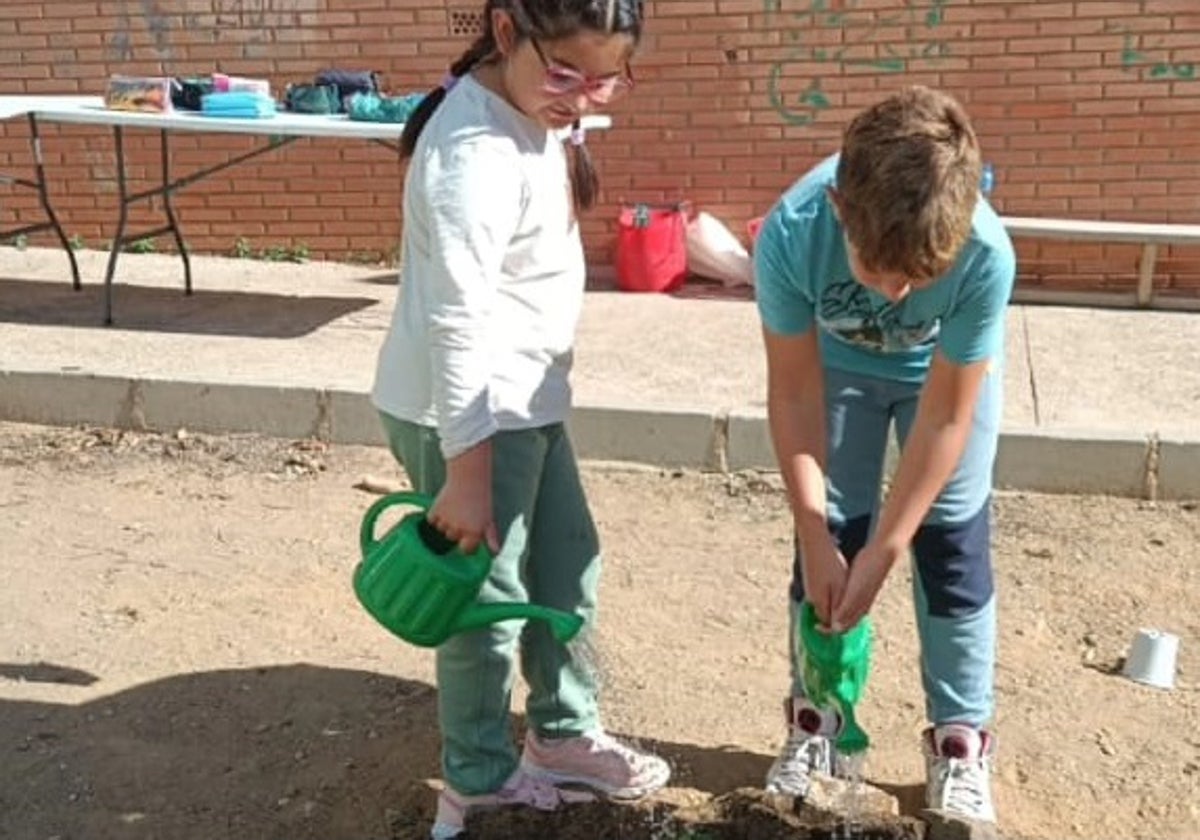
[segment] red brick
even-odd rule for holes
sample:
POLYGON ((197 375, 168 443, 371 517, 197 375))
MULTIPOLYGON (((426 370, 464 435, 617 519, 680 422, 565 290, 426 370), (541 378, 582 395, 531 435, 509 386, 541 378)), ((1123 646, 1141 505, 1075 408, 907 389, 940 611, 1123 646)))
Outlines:
MULTIPOLYGON (((1200 139, 1200 82, 1154 78, 1155 64, 1199 60, 1200 20, 1194 0, 1091 0, 1020 3, 1015 0, 951 0, 941 27, 872 25, 899 7, 887 0, 858 4, 849 29, 823 26, 814 18, 765 13, 761 0, 664 0, 650 5, 646 44, 637 61, 638 92, 614 111, 615 131, 593 135, 591 145, 604 179, 603 205, 583 222, 588 252, 593 259, 609 259, 615 205, 623 196, 688 197, 740 232, 748 215, 760 213, 807 167, 835 148, 844 123, 859 109, 906 82, 944 86, 965 101, 975 120, 987 157, 998 166, 997 204, 1024 214, 1063 214, 1200 222, 1200 178, 1195 169, 1200 139), (791 103, 817 78, 831 107, 811 112, 809 124, 789 125, 771 107, 767 86, 773 62, 786 60, 781 90, 791 103), (884 59, 889 49, 906 58, 905 72, 891 75, 861 65, 820 59, 815 49, 850 59, 884 59), (1137 66, 1123 67, 1124 32, 1136 33, 1137 66), (920 57, 921 46, 944 40, 950 54, 935 61, 920 57)), ((259 246, 303 239, 317 256, 394 247, 400 218, 399 197, 404 169, 390 153, 374 147, 324 140, 304 141, 201 183, 177 197, 192 247, 228 252, 236 229, 251 231, 259 246)), ((195 31, 182 31, 179 16, 171 16, 171 66, 268 75, 278 89, 333 63, 379 68, 392 91, 426 90, 468 43, 449 34, 445 4, 416 0, 397 10, 394 0, 325 0, 321 11, 265 37, 249 30, 227 32, 213 43, 203 20, 195 31)), ((113 4, 75 0, 38 3, 8 0, 0 11, 0 87, 17 92, 99 92, 110 72, 163 72, 150 35, 135 14, 130 40, 135 61, 117 65, 112 40, 123 25, 113 4)), ((56 199, 68 229, 98 240, 111 227, 115 208, 111 133, 99 128, 46 125, 43 145, 56 199)), ((1021 244, 1022 283, 1082 285, 1129 284, 1137 265, 1104 264, 1115 252, 1064 243, 1021 244)), ((253 147, 245 137, 178 135, 173 140, 173 172, 183 174, 253 147)), ((27 127, 21 120, 0 125, 0 168, 28 167, 27 127)), ((157 140, 152 134, 128 133, 131 175, 157 179, 157 140)), ((3 194, 3 219, 38 214, 30 196, 3 194)), ((1179 288, 1200 295, 1194 248, 1179 262, 1179 288)), ((157 216, 138 214, 138 221, 158 222, 157 216)))

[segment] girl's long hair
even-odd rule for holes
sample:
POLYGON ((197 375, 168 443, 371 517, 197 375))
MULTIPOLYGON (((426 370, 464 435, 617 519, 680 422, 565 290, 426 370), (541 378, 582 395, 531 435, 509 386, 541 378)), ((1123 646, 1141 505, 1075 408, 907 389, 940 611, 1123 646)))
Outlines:
MULTIPOLYGON (((570 37, 583 31, 630 35, 636 44, 642 34, 643 0, 487 0, 483 14, 483 32, 451 66, 448 73, 456 79, 470 73, 475 67, 497 54, 497 44, 492 24, 492 11, 500 9, 511 13, 520 40, 531 37, 549 41, 570 37)), ((589 151, 583 141, 578 121, 574 127, 571 145, 571 179, 575 205, 580 211, 592 208, 598 196, 599 182, 589 151)), ((404 157, 410 157, 425 126, 447 94, 447 85, 441 85, 427 94, 406 122, 401 139, 401 150, 404 157)))

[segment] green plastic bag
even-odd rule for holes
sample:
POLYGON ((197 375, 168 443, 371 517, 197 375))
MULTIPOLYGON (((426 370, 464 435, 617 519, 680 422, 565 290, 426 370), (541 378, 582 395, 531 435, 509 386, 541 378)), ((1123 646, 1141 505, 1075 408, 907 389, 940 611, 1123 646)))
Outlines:
POLYGON ((819 707, 835 706, 842 716, 843 727, 835 741, 839 750, 846 754, 861 752, 869 747, 869 738, 856 720, 855 709, 862 697, 869 672, 873 630, 869 617, 865 617, 847 632, 838 634, 821 632, 815 611, 807 600, 801 606, 799 629, 802 654, 802 674, 805 690, 810 700, 819 707))

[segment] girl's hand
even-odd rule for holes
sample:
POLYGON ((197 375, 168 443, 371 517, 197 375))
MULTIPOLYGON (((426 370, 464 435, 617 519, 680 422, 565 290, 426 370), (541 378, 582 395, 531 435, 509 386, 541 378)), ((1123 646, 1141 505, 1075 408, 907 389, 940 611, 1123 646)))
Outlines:
POLYGON ((446 481, 426 516, 428 522, 449 539, 457 543, 461 551, 466 554, 474 553, 482 541, 494 555, 501 548, 493 515, 491 484, 491 442, 484 442, 448 461, 446 481))

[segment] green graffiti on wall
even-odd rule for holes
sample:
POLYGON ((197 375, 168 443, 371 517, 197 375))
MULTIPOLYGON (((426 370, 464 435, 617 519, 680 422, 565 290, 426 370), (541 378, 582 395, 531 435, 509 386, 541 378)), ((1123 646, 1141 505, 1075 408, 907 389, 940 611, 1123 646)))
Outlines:
POLYGON ((1138 35, 1122 29, 1124 40, 1121 56, 1121 65, 1126 72, 1135 72, 1143 68, 1149 68, 1148 74, 1151 79, 1168 80, 1174 79, 1183 80, 1191 80, 1196 78, 1196 65, 1191 62, 1182 62, 1174 63, 1156 59, 1140 51, 1138 47, 1138 35))
POLYGON ((763 0, 768 27, 782 32, 785 42, 793 45, 783 57, 771 66, 768 76, 768 95, 771 106, 784 121, 792 125, 809 125, 831 104, 823 88, 822 75, 813 76, 800 92, 787 91, 788 68, 799 62, 830 65, 835 73, 851 68, 891 74, 906 72, 913 61, 934 61, 949 54, 949 44, 937 38, 949 0, 904 0, 896 13, 886 13, 877 9, 859 8, 861 0, 763 0), (821 29, 841 31, 837 46, 819 46, 805 40, 821 29), (881 30, 903 26, 906 36, 903 43, 877 43, 881 30))

